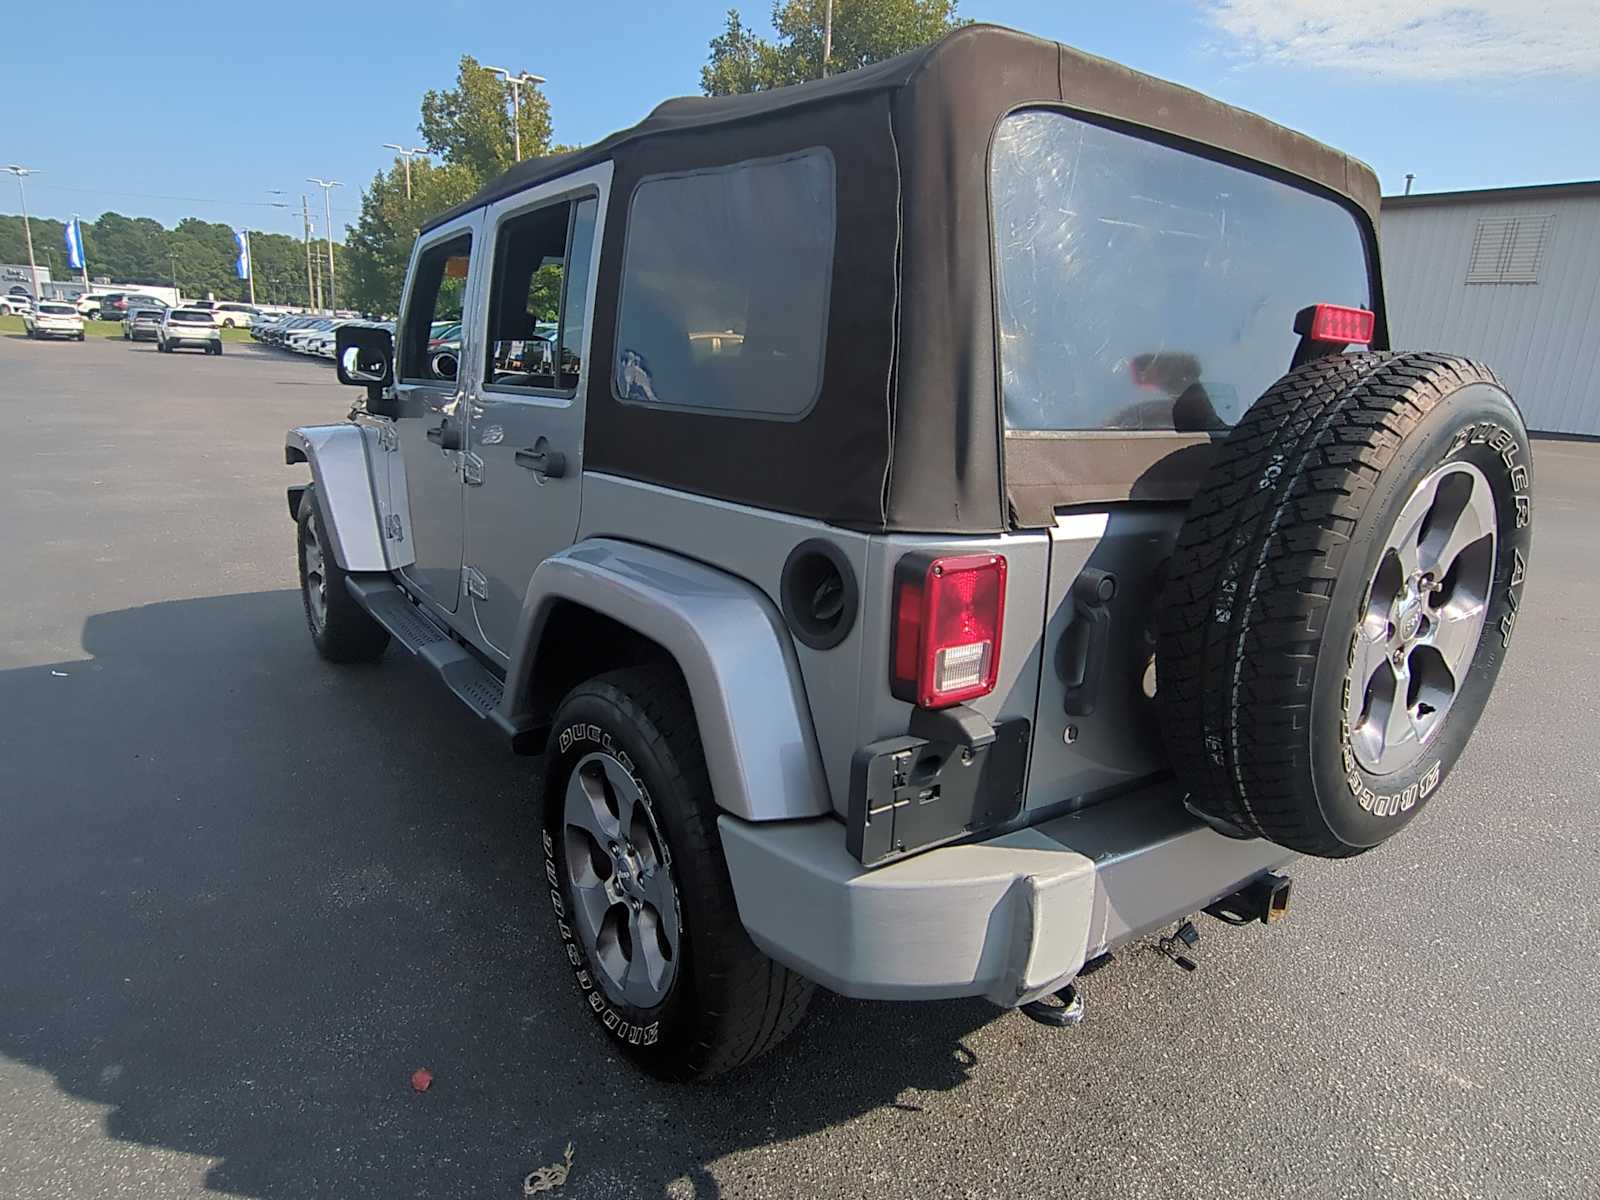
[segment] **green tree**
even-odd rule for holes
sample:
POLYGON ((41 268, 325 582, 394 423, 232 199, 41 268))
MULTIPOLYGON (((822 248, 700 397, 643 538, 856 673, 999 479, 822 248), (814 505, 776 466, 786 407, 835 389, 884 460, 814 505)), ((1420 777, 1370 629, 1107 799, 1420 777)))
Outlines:
MULTIPOLYGON (((34 216, 30 221, 36 263, 40 269, 51 268, 53 278, 60 278, 60 271, 65 266, 64 222, 34 216)), ((0 215, 0 263, 26 265, 28 261, 27 242, 21 215, 0 215)), ((15 283, 9 280, 0 290, 1 293, 15 283)))
MULTIPOLYGON (((737 8, 728 11, 723 32, 710 41, 708 61, 702 69, 702 90, 710 96, 760 91, 822 77, 827 0, 773 0, 772 23, 777 35, 775 42, 759 37, 745 24, 737 8)), ((933 41, 966 23, 957 17, 957 0, 834 0, 831 50, 826 73, 834 74, 873 63, 933 41)))
POLYGON ((356 307, 369 311, 391 313, 397 311, 406 269, 417 232, 429 217, 468 198, 481 186, 482 178, 471 168, 455 163, 434 164, 418 158, 411 167, 412 195, 407 199, 403 164, 398 161, 388 172, 379 172, 362 195, 361 215, 349 235, 342 274, 344 293, 356 307))
MULTIPOLYGON (((445 91, 427 90, 421 102, 421 131, 427 147, 451 165, 465 167, 484 180, 510 167, 515 159, 510 107, 512 93, 506 82, 484 68, 470 54, 460 57, 456 87, 445 91)), ((518 121, 523 157, 537 157, 548 152, 551 134, 551 118, 548 100, 536 87, 523 89, 519 106, 518 121)))

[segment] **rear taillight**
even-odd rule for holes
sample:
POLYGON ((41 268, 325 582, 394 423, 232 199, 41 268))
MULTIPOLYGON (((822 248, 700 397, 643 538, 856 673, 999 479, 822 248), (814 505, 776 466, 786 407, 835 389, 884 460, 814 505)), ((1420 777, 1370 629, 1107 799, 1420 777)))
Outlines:
POLYGON ((891 660, 891 691, 897 698, 927 708, 941 708, 987 694, 995 687, 1001 644, 1007 560, 999 554, 934 557, 924 554, 908 554, 896 565, 891 660))
POLYGON ((1312 341, 1340 345, 1356 344, 1371 345, 1375 330, 1375 313, 1364 309, 1328 304, 1317 304, 1311 308, 1307 328, 1296 330, 1312 341))

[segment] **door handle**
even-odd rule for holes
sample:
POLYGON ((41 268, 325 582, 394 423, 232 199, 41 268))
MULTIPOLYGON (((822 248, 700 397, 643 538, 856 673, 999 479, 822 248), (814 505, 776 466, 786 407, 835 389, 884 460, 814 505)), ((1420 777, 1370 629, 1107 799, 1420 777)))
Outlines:
POLYGON ((457 451, 462 448, 460 428, 447 418, 439 426, 430 428, 425 432, 428 440, 440 446, 444 450, 457 451))
POLYGON ((566 472, 566 456, 563 452, 548 450, 545 439, 541 438, 534 448, 523 448, 516 451, 514 457, 517 464, 547 478, 562 478, 566 472))

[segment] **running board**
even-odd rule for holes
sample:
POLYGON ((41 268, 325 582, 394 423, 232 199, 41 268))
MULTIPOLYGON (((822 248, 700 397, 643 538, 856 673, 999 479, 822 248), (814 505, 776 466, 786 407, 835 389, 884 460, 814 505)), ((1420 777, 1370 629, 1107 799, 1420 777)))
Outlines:
POLYGON ((517 744, 541 731, 533 720, 511 720, 499 712, 504 689, 503 680, 431 618, 385 575, 348 575, 345 582, 352 596, 407 652, 437 673, 448 689, 475 716, 489 721, 517 744))

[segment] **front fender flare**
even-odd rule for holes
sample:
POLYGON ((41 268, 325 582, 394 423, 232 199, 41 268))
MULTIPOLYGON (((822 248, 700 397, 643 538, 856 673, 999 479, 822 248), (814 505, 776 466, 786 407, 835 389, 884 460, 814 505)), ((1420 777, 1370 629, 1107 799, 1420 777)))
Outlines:
POLYGON ((586 540, 543 561, 531 576, 502 704, 502 717, 513 722, 522 717, 546 621, 558 602, 571 602, 607 616, 652 640, 673 656, 688 685, 716 803, 724 811, 753 822, 832 815, 833 809, 799 668, 788 631, 770 600, 750 583, 711 567, 658 549, 608 538, 586 540))
POLYGON ((367 442, 377 437, 355 423, 333 425, 297 427, 286 433, 285 463, 307 462, 310 466, 324 529, 337 564, 347 572, 381 572, 391 569, 385 553, 379 514, 368 464, 367 442))

